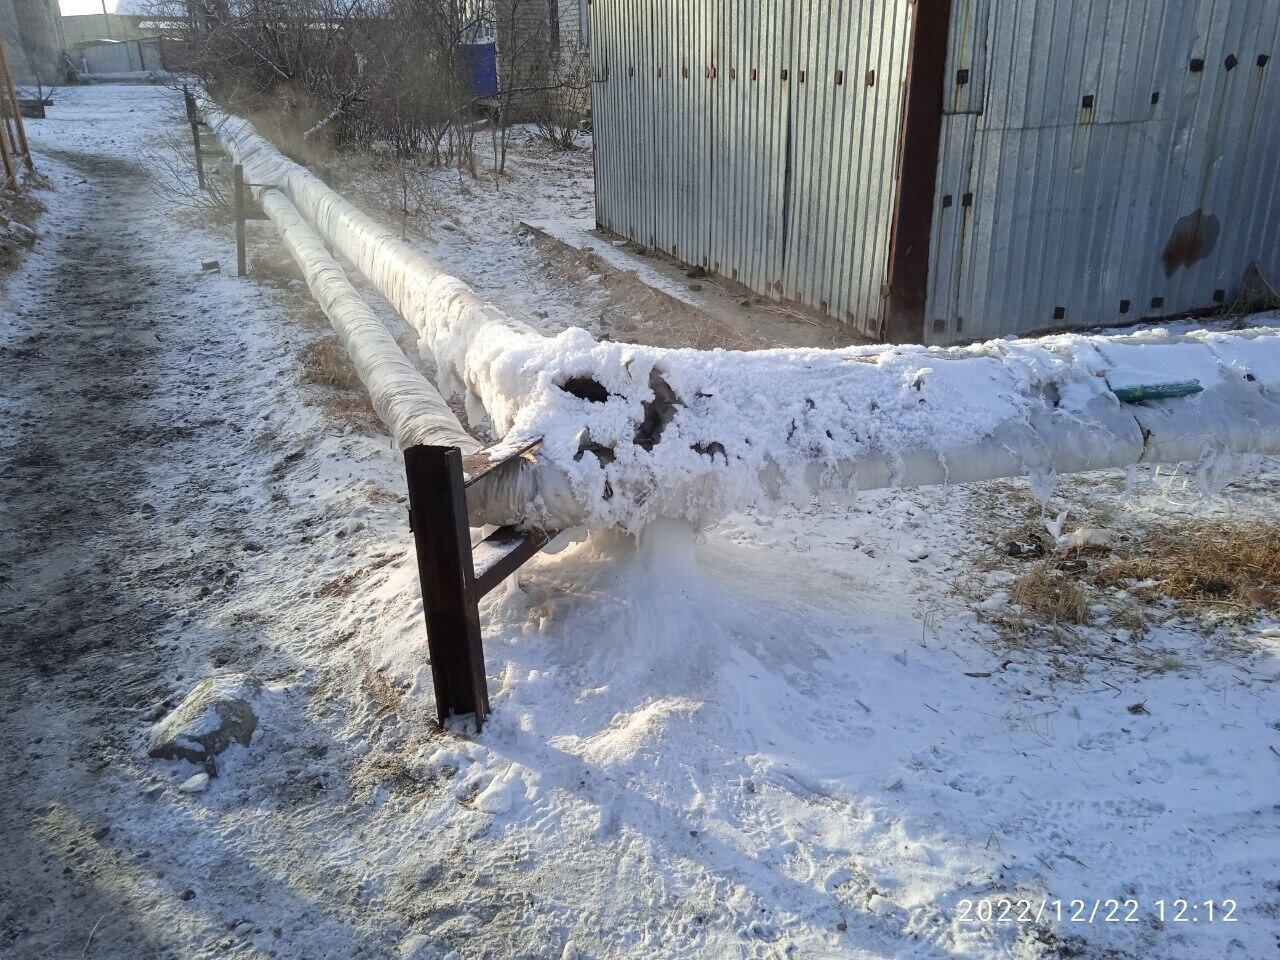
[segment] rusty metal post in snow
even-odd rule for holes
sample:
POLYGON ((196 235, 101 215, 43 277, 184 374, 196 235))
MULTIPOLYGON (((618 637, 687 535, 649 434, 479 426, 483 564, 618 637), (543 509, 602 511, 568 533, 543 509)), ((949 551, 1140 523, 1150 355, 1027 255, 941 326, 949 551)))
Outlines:
POLYGON ((2 158, 4 173, 4 187, 13 186, 16 190, 17 184, 16 172, 13 165, 9 140, 7 133, 7 117, 4 121, 0 121, 0 158, 2 158))
POLYGON ((502 527, 472 548, 466 489, 505 463, 528 452, 530 445, 491 456, 487 449, 464 459, 457 447, 419 445, 404 451, 408 487, 410 523, 414 538, 420 576, 438 718, 442 724, 452 716, 475 714, 477 729, 481 728, 490 710, 478 603, 553 540, 553 532, 502 527))
POLYGON ((490 711, 479 617, 472 589, 474 574, 461 450, 452 447, 416 446, 404 451, 408 484, 410 521, 416 547, 438 716, 442 723, 451 716, 474 714, 479 728, 490 711))
POLYGON ((242 164, 234 164, 233 169, 233 198, 235 221, 235 230, 237 254, 237 276, 244 277, 247 273, 246 228, 246 216, 244 192, 245 185, 242 164))
POLYGON ((34 172, 35 168, 26 137, 15 87, 9 67, 3 41, 0 41, 0 71, 3 75, 7 95, 11 109, 12 114, 17 133, 17 145, 23 154, 28 171, 34 172))

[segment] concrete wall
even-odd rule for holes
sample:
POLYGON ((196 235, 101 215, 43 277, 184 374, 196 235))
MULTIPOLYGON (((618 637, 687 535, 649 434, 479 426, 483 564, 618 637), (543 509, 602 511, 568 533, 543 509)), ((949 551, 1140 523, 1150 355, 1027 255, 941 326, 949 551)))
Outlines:
POLYGON ((589 4, 584 0, 551 0, 556 6, 559 22, 559 35, 562 51, 572 50, 584 46, 587 38, 588 28, 589 4))
POLYGON ((504 90, 516 91, 508 118, 514 121, 526 121, 549 115, 574 122, 589 113, 590 99, 586 36, 588 5, 582 0, 495 0, 493 10, 496 22, 497 65, 500 84, 504 90))
POLYGON ((3 37, 11 71, 15 82, 22 84, 41 83, 47 87, 64 81, 66 73, 64 55, 66 44, 61 25, 60 11, 56 0, 0 0, 0 33, 3 37))
POLYGON ((78 44, 70 53, 71 60, 82 77, 90 78, 100 76, 124 78, 134 76, 140 79, 146 74, 159 76, 165 73, 161 38, 153 37, 115 41, 91 41, 78 44))
POLYGON ((552 39, 549 0, 495 0, 493 7, 496 31, 498 81, 503 91, 514 95, 512 109, 518 114, 526 111, 520 104, 532 99, 533 92, 544 84, 549 71, 552 52, 552 39))

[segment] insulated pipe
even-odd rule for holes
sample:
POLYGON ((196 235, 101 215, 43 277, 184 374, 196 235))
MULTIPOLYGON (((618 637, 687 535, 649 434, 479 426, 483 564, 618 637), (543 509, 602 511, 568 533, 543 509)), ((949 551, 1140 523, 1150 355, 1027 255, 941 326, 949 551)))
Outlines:
POLYGON ((278 186, 319 234, 379 290, 419 335, 436 360, 443 391, 463 393, 471 417, 493 416, 500 433, 508 429, 494 409, 496 397, 477 395, 478 377, 470 375, 467 353, 471 344, 502 344, 514 338, 544 339, 530 328, 478 297, 464 282, 444 272, 388 228, 369 217, 301 165, 294 163, 256 134, 249 122, 211 109, 207 110, 211 123, 231 155, 244 166, 247 181, 278 186))
MULTIPOLYGON (((283 244, 303 272, 309 288, 342 341, 379 416, 402 450, 418 444, 458 447, 465 455, 478 452, 482 447, 464 428, 433 384, 410 362, 386 327, 363 300, 312 229, 279 190, 259 190, 261 207, 277 228, 283 244)), ((469 499, 472 526, 503 525, 524 521, 528 513, 526 505, 537 496, 531 463, 516 458, 490 475, 469 499)), ((557 488, 567 489, 567 483, 561 480, 557 488)))
POLYGON ((1265 330, 1246 335, 1199 334, 1177 337, 1158 330, 1125 337, 1062 336, 949 349, 915 347, 699 353, 596 341, 579 329, 549 339, 508 317, 254 134, 244 120, 211 114, 228 151, 243 165, 255 195, 274 184, 296 203, 300 215, 377 287, 417 331, 440 371, 442 388, 463 393, 472 422, 487 416, 505 439, 544 438, 537 460, 496 496, 506 514, 549 528, 622 526, 636 529, 660 515, 704 522, 751 505, 800 502, 853 489, 971 482, 1026 474, 1048 481, 1056 475, 1149 462, 1177 462, 1231 454, 1280 454, 1280 338, 1265 330), (1200 395, 1122 406, 1111 389, 1170 381, 1202 384, 1200 395))
POLYGON ((482 445, 467 433, 434 385, 408 360, 389 331, 352 286, 339 264, 331 257, 320 239, 278 190, 261 191, 261 207, 279 231, 282 242, 300 268, 311 291, 338 334, 371 398, 374 408, 398 444, 404 448, 419 444, 459 447, 465 455, 477 452, 482 445))

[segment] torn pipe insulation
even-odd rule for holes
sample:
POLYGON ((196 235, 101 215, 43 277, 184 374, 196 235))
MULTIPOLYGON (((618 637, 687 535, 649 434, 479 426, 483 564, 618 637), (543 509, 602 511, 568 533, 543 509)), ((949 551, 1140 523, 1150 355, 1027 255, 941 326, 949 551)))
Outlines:
POLYGON ((542 437, 534 465, 523 470, 517 491, 526 497, 521 519, 550 528, 622 526, 634 530, 661 516, 705 523, 746 507, 811 501, 878 487, 968 482, 1028 474, 1047 484, 1059 473, 1253 453, 1280 454, 1280 335, 1268 328, 1237 334, 1203 333, 1173 335, 1162 329, 1115 337, 1060 336, 947 349, 910 346, 751 352, 668 350, 596 340, 579 328, 546 338, 500 311, 255 135, 246 121, 215 115, 216 129, 253 184, 277 184, 320 235, 379 289, 419 334, 421 349, 438 365, 441 389, 463 396, 472 423, 484 419, 511 445, 542 437), (1115 392, 1194 382, 1202 389, 1195 395, 1122 404, 1115 392))

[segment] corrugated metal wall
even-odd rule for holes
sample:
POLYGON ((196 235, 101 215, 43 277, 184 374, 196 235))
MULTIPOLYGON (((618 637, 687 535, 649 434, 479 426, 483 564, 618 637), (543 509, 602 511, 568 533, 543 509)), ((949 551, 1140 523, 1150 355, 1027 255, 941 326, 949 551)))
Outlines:
POLYGON ((980 339, 1018 332, 1135 320, 1209 308, 1236 295, 1244 272, 1256 257, 1273 278, 1280 274, 1280 81, 1274 76, 1280 38, 1280 3, 1275 0, 953 0, 951 41, 934 221, 926 334, 931 342, 980 339))
POLYGON ((825 311, 872 335, 879 333, 894 195, 895 153, 909 30, 909 4, 896 0, 595 0, 591 4, 598 221, 607 229, 739 281, 758 292, 825 311))

